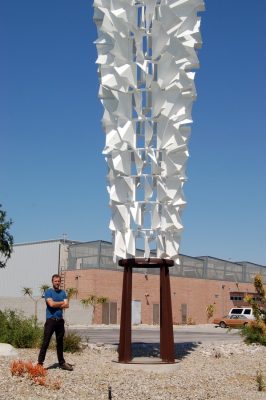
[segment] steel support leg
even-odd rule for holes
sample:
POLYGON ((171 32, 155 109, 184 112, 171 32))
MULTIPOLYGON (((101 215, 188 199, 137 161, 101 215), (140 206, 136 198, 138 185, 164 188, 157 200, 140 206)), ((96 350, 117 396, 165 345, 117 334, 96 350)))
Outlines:
POLYGON ((126 363, 132 361, 131 340, 131 313, 132 291, 132 267, 128 266, 124 266, 123 283, 122 299, 121 312, 120 335, 119 353, 119 357, 118 358, 119 362, 123 362, 126 363))
POLYGON ((175 362, 174 342, 173 329, 172 309, 171 300, 170 283, 169 274, 169 269, 167 265, 161 265, 160 268, 160 355, 163 362, 171 363, 175 362))

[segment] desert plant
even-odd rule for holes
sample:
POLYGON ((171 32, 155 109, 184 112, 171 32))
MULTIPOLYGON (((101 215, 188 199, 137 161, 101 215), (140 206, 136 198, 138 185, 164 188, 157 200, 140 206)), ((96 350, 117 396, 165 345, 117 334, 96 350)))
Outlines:
POLYGON ((207 321, 209 322, 210 318, 212 318, 214 314, 215 308, 214 304, 209 304, 206 308, 207 321))
POLYGON ((47 371, 42 365, 36 364, 38 365, 33 365, 32 363, 28 363, 27 365, 26 363, 26 368, 31 378, 35 378, 44 377, 47 375, 47 371))
POLYGON ((84 307, 91 305, 91 306, 95 306, 97 303, 97 296, 95 295, 87 295, 89 296, 80 300, 80 301, 84 307))
POLYGON ((33 297, 33 289, 28 287, 24 287, 22 288, 22 292, 24 296, 28 296, 34 303, 34 315, 35 325, 37 325, 38 317, 37 310, 38 312, 38 303, 43 297, 45 292, 49 287, 50 286, 46 284, 42 284, 40 288, 41 293, 41 297, 33 297))
POLYGON ((8 332, 9 330, 8 321, 6 317, 6 313, 0 310, 0 343, 8 343, 8 332))
POLYGON ((255 299, 250 296, 246 296, 245 300, 252 306, 253 312, 255 319, 250 325, 245 326, 242 330, 242 334, 246 343, 258 343, 266 346, 266 302, 265 291, 261 274, 257 274, 254 278, 254 285, 257 295, 255 299))
POLYGON ((251 324, 247 325, 242 328, 241 333, 244 338, 244 339, 247 344, 256 343, 266 346, 266 326, 264 322, 262 321, 253 321, 251 324))
POLYGON ((78 291, 76 288, 71 288, 73 287, 66 289, 67 296, 69 301, 76 295, 77 295, 78 291))
POLYGON ((266 299, 264 286, 262 277, 260 274, 256 274, 254 278, 254 285, 257 295, 255 299, 253 297, 249 295, 245 297, 245 300, 251 305, 256 321, 258 321, 263 320, 266 324, 266 299))
MULTIPOLYGON (((76 288, 73 288, 71 287, 67 289, 66 290, 68 301, 70 304, 70 300, 76 295, 77 295, 78 291, 76 288)), ((68 309, 63 309, 64 316, 65 318, 66 327, 68 330, 69 326, 69 316, 68 309)))
POLYGON ((10 370, 12 375, 21 376, 28 374, 31 379, 35 380, 35 378, 45 377, 47 374, 47 370, 41 365, 33 365, 32 362, 27 362, 20 360, 14 360, 10 365, 10 370))
POLYGON ((73 353, 81 351, 81 337, 78 335, 74 333, 67 333, 64 338, 64 351, 73 353))
POLYGON ((18 348, 30 348, 37 347, 40 342, 42 335, 42 329, 35 324, 34 318, 26 318, 23 313, 17 311, 11 310, 7 310, 3 312, 0 312, 0 342, 4 343, 8 343, 18 348))
POLYGON ((256 373, 256 380, 258 387, 258 391, 264 391, 264 390, 266 387, 266 385, 265 385, 261 369, 259 369, 256 373))
POLYGON ((54 381, 48 381, 46 380, 47 376, 47 371, 43 366, 39 365, 33 365, 32 362, 25 361, 19 360, 15 360, 10 364, 10 368, 11 374, 16 376, 29 378, 30 379, 36 384, 41 386, 45 386, 54 389, 59 389, 61 385, 61 384, 58 380, 54 381))
POLYGON ((23 287, 22 290, 23 294, 28 296, 31 297, 32 297, 33 293, 33 290, 32 289, 27 287, 23 287))
MULTIPOLYGON (((81 337, 78 335, 72 332, 68 332, 70 331, 67 329, 64 338, 64 351, 72 353, 79 352, 82 350, 81 343, 81 337)), ((53 335, 50 341, 49 346, 48 348, 51 350, 56 350, 57 345, 55 336, 53 335)))
POLYGON ((46 284, 42 284, 40 287, 41 296, 43 299, 46 290, 47 290, 50 286, 46 284))
POLYGON ((94 319, 95 309, 97 304, 103 304, 107 302, 108 300, 108 298, 103 296, 99 296, 99 297, 95 295, 88 295, 88 297, 80 300, 81 302, 84 307, 92 306, 93 311, 92 314, 92 322, 94 319))
POLYGON ((10 364, 10 368, 11 372, 12 375, 21 376, 25 374, 27 370, 23 361, 19 360, 15 360, 10 364))

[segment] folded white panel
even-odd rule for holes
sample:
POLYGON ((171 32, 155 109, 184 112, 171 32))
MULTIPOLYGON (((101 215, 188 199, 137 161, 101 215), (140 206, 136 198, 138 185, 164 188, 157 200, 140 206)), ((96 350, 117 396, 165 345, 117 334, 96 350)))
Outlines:
POLYGON ((99 36, 96 42, 98 57, 100 84, 99 96, 104 107, 103 126, 106 133, 106 144, 103 151, 109 167, 108 177, 108 189, 112 211, 110 226, 114 239, 114 259, 131 257, 136 254, 136 244, 142 241, 143 257, 149 257, 151 250, 156 251, 158 257, 171 258, 178 262, 178 253, 182 224, 180 216, 184 205, 183 184, 186 179, 185 170, 188 153, 188 140, 190 136, 190 129, 192 104, 196 97, 194 81, 195 72, 191 70, 199 66, 196 50, 201 46, 200 19, 198 12, 204 9, 204 0, 94 0, 95 13, 94 17, 99 36), (156 248, 151 247, 156 241, 156 248))

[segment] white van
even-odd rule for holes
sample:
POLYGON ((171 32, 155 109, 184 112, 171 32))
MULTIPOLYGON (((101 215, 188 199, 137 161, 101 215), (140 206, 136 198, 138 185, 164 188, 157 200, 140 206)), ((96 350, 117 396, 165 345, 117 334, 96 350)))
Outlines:
POLYGON ((254 320, 255 318, 253 313, 253 309, 250 307, 237 307, 233 308, 229 311, 229 315, 243 315, 247 317, 249 319, 254 320))

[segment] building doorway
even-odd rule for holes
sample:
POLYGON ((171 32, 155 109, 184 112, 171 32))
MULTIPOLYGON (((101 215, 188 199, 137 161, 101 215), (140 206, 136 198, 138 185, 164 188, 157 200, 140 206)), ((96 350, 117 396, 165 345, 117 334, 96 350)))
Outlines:
POLYGON ((182 324, 186 324, 187 322, 187 304, 181 304, 181 322, 182 324))
POLYGON ((117 303, 115 302, 108 302, 110 303, 106 303, 102 304, 102 323, 107 325, 112 324, 117 324, 117 303))
POLYGON ((132 300, 132 325, 137 325, 141 324, 141 301, 139 300, 132 300))
POLYGON ((159 325, 160 323, 160 309, 159 304, 153 304, 153 325, 159 325))

